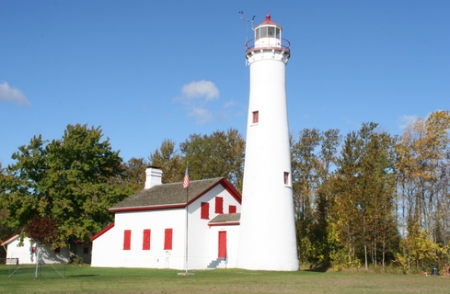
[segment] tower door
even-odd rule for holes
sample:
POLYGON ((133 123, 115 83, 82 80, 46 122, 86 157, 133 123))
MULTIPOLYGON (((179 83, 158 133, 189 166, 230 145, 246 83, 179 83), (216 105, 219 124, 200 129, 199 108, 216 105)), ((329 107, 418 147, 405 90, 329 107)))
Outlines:
POLYGON ((218 258, 226 258, 227 246, 227 232, 225 231, 219 231, 219 233, 218 238, 219 236, 218 243, 218 258))

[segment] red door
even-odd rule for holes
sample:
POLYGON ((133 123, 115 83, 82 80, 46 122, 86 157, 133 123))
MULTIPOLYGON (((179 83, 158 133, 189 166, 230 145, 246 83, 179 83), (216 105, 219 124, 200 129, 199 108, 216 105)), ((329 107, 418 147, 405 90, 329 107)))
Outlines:
POLYGON ((226 254, 227 250, 226 245, 227 241, 226 231, 219 231, 219 237, 218 254, 218 258, 226 258, 226 254))

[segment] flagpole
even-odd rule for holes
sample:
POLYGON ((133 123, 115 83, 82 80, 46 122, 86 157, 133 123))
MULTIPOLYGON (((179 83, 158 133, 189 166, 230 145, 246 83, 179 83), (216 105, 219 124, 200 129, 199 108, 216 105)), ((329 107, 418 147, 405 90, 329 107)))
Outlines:
POLYGON ((187 187, 186 190, 186 235, 186 246, 185 259, 185 263, 186 269, 185 267, 186 276, 188 273, 188 195, 189 187, 187 187))
POLYGON ((188 172, 188 162, 187 164, 186 170, 182 186, 184 188, 186 188, 186 219, 185 224, 186 222, 185 235, 185 273, 183 274, 179 273, 179 275, 186 275, 184 276, 190 275, 194 275, 188 273, 188 245, 189 240, 188 231, 189 228, 188 223, 188 217, 189 191, 190 182, 188 172))

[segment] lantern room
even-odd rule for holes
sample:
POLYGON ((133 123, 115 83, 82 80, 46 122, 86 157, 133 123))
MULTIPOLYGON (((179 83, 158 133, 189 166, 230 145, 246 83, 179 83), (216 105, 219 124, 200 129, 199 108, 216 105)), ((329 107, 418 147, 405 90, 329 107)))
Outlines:
POLYGON ((254 29, 254 39, 250 40, 246 43, 247 51, 247 56, 252 55, 257 52, 272 51, 281 51, 285 54, 289 56, 290 54, 290 42, 282 38, 282 27, 276 23, 271 20, 271 17, 268 13, 265 20, 254 29))
POLYGON ((266 20, 255 28, 255 48, 261 47, 276 46, 280 46, 282 40, 281 36, 281 32, 282 28, 271 20, 271 16, 266 14, 266 20))

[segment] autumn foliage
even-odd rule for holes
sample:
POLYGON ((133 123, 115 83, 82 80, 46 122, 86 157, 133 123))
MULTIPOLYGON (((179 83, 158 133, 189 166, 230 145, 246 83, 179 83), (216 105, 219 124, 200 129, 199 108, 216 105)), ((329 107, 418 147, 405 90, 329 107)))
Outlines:
POLYGON ((25 234, 32 239, 42 244, 47 245, 51 245, 55 243, 59 235, 57 222, 53 220, 48 217, 43 217, 36 215, 29 220, 26 225, 24 229, 25 234))
MULTIPOLYGON (((317 129, 305 129, 291 136, 291 164, 298 252, 301 263, 309 263, 313 267, 333 267, 338 270, 348 267, 383 268, 390 264, 400 266, 404 272, 425 271, 433 264, 450 264, 450 111, 436 111, 424 119, 419 118, 409 124, 400 136, 394 136, 384 131, 374 122, 365 123, 357 130, 344 135, 336 129, 321 131, 317 129)), ((132 158, 126 163, 112 150, 108 140, 101 140, 101 129, 69 124, 62 139, 49 142, 38 136, 32 138, 29 145, 19 147, 19 151, 13 154, 16 163, 5 168, 0 174, 0 199, 2 206, 8 210, 0 224, 18 229, 26 225, 26 233, 35 240, 46 244, 63 242, 75 238, 86 239, 113 219, 107 208, 143 186, 146 161, 141 158, 132 158)), ((181 182, 188 161, 191 180, 197 180, 214 177, 226 177, 240 190, 242 185, 245 145, 242 135, 234 128, 227 131, 217 131, 209 135, 191 134, 188 139, 178 145, 173 140, 166 140, 149 157, 150 164, 163 169, 163 183, 181 182)))

